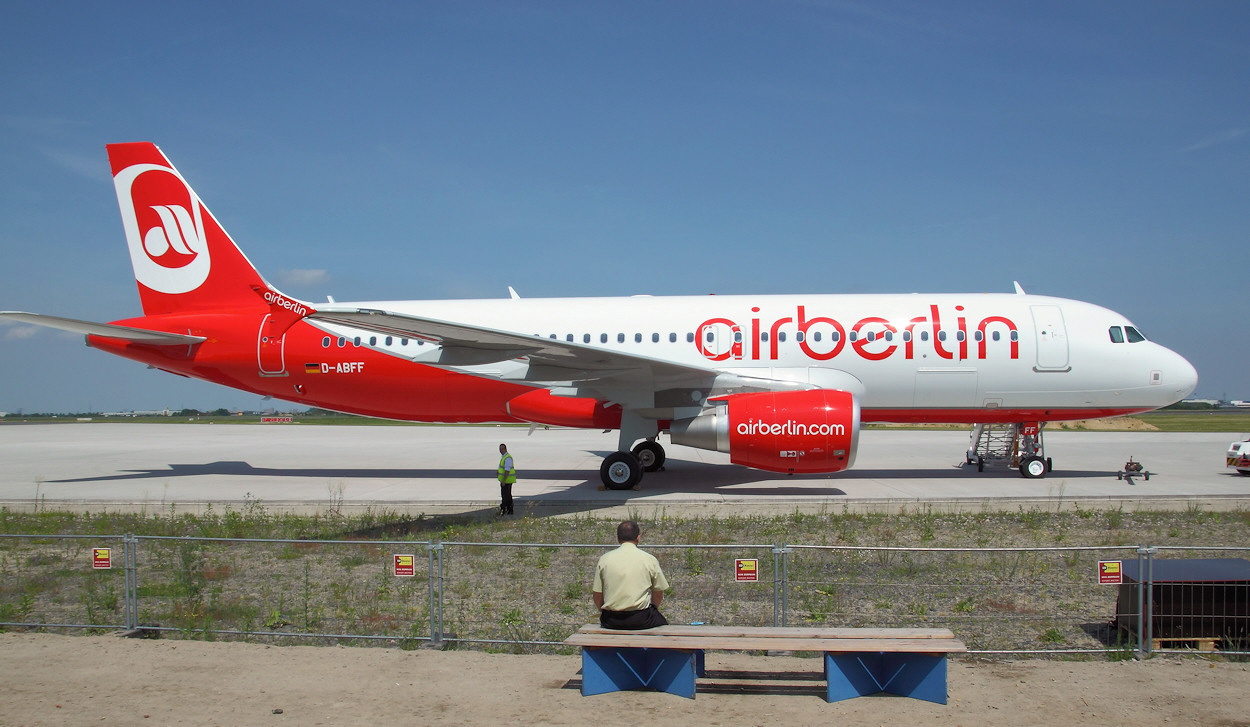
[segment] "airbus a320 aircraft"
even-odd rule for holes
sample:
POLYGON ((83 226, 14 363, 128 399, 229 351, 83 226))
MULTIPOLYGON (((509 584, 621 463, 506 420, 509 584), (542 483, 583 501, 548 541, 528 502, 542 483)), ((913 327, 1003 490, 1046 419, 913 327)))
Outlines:
POLYGON ((512 422, 619 430, 618 451, 603 459, 600 478, 609 489, 629 489, 665 462, 658 436, 666 431, 673 443, 727 453, 735 464, 781 473, 833 473, 853 466, 861 422, 935 422, 975 424, 967 461, 982 464, 990 429, 1006 430, 1007 452, 1025 477, 1042 477, 1051 467, 1040 438, 1044 422, 1124 415, 1167 406, 1194 391, 1197 372, 1181 355, 1147 340, 1124 316, 1093 304, 1036 295, 1006 294, 804 295, 522 299, 362 302, 314 304, 286 297, 260 275, 161 151, 151 143, 109 144, 107 149, 144 315, 104 324, 16 312, 0 316, 85 334, 88 345, 159 369, 301 404, 373 417, 430 422, 512 422))

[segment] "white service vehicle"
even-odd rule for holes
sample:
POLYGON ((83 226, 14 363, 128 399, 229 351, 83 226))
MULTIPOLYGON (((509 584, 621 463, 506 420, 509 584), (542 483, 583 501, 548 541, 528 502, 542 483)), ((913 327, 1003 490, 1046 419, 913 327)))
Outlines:
POLYGON ((1244 476, 1250 476, 1250 439, 1244 441, 1234 442, 1230 445, 1227 455, 1226 461, 1227 467, 1236 469, 1238 473, 1244 476))

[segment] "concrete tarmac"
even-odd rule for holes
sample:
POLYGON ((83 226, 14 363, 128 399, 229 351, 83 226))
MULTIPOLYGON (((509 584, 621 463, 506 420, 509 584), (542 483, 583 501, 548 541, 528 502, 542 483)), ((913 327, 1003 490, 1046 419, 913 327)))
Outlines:
POLYGON ((1226 510, 1250 508, 1250 479, 1224 467, 1224 453, 1240 433, 1048 432, 1045 443, 1056 469, 1044 479, 1027 479, 1003 465, 987 467, 983 473, 963 464, 969 436, 966 431, 869 430, 862 433, 855 469, 832 475, 778 475, 731 465, 727 455, 673 445, 662 439, 669 456, 665 471, 647 474, 636 491, 603 490, 598 474, 602 457, 615 449, 616 432, 481 426, 324 426, 300 424, 167 424, 97 423, 38 425, 0 423, 0 506, 23 510, 40 507, 98 510, 197 511, 209 505, 239 509, 256 500, 270 511, 387 509, 423 514, 488 514, 498 506, 497 445, 506 441, 516 460, 520 479, 515 489, 518 515, 584 514, 646 517, 658 511, 687 514, 814 512, 980 511, 1029 509, 1226 510), (1152 476, 1120 480, 1116 475, 1130 456, 1143 463, 1152 476))

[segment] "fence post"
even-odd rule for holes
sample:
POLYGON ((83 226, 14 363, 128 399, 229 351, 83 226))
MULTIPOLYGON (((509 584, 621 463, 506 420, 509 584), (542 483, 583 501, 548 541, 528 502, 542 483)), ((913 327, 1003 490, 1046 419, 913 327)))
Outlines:
POLYGON ((137 558, 138 538, 134 534, 128 533, 123 536, 124 590, 124 605, 123 605, 125 628, 129 630, 138 630, 137 583, 137 558))
POLYGON ((1157 547, 1151 546, 1141 546, 1136 551, 1138 558, 1138 572, 1139 580, 1138 584, 1137 613, 1139 618, 1138 625, 1138 657, 1143 658, 1151 653, 1153 649, 1153 554, 1157 553, 1157 547))
POLYGON ((786 554, 790 553, 793 549, 783 544, 777 544, 772 549, 774 564, 774 626, 786 626, 788 606, 787 601, 787 561, 786 554))
POLYGON ((439 541, 431 541, 427 547, 429 563, 427 571, 429 599, 430 643, 431 647, 442 648, 444 632, 443 613, 443 600, 442 596, 444 575, 443 570, 443 555, 444 545, 439 541))

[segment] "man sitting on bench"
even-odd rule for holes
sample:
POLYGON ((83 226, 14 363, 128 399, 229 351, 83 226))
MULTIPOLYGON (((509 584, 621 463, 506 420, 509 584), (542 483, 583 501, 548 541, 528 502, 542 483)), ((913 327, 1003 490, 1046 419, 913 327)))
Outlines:
POLYGON ((666 625, 668 622, 658 609, 664 591, 669 585, 655 557, 639 549, 640 529, 635 521, 623 521, 617 527, 618 548, 603 555, 597 563, 592 590, 594 604, 600 611, 600 625, 607 629, 637 630, 666 625))

